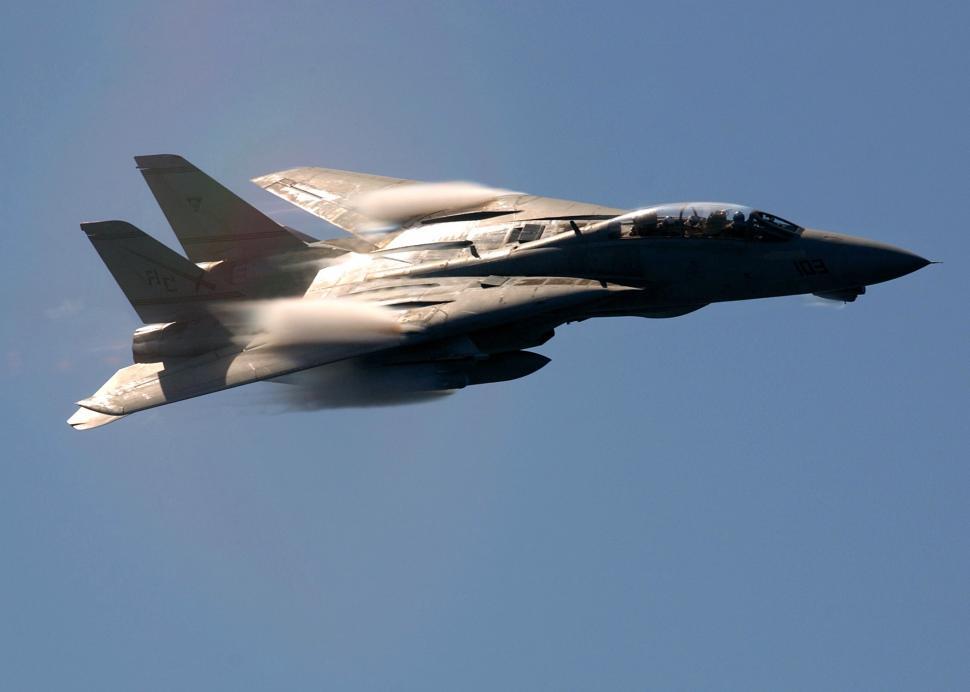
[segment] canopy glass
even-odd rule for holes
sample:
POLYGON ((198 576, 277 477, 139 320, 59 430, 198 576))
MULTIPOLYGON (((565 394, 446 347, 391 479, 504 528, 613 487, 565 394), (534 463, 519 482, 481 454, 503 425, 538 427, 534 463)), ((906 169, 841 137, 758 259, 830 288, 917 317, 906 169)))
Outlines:
POLYGON ((765 241, 782 241, 797 237, 803 229, 795 224, 772 214, 741 205, 709 202, 690 202, 661 205, 632 212, 619 219, 625 235, 641 237, 729 238, 765 241))

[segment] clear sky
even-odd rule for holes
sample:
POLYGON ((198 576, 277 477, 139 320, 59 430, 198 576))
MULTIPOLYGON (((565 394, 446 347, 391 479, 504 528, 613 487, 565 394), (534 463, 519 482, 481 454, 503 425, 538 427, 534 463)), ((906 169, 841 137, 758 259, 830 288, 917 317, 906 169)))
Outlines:
POLYGON ((953 690, 970 688, 970 352, 967 207, 970 178, 970 13, 965 2, 367 3, 7 3, 0 20, 4 232, 0 289, 0 400, 5 448, 0 466, 0 688, 14 690, 463 689, 953 690), (261 402, 267 383, 157 409, 90 433, 75 433, 63 421, 118 367, 125 364, 136 318, 77 225, 82 221, 121 218, 178 247, 130 157, 179 152, 279 220, 317 235, 340 234, 248 183, 254 175, 306 164, 420 179, 460 179, 622 207, 693 198, 747 202, 808 226, 870 236, 943 261, 838 308, 801 297, 717 305, 675 320, 612 319, 567 326, 541 350, 553 362, 531 377, 412 407, 274 414, 261 402))

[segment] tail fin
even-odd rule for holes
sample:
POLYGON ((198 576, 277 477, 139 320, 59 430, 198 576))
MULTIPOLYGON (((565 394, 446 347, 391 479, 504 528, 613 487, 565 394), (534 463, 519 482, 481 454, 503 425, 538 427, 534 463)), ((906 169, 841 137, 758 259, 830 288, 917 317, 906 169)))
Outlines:
POLYGON ((239 298, 243 295, 236 291, 220 291, 218 286, 202 269, 129 223, 122 221, 104 221, 80 225, 143 322, 148 323, 167 322, 200 317, 208 314, 207 305, 209 301, 239 298))
POLYGON ((268 255, 302 250, 306 246, 304 242, 181 157, 175 154, 135 156, 136 163, 189 258, 194 262, 215 261, 225 259, 247 259, 268 255))

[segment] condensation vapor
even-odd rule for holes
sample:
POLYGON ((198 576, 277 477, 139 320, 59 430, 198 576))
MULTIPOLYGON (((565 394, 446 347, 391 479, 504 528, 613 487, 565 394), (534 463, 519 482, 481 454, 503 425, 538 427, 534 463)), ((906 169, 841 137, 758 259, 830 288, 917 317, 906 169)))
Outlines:
POLYGON ((844 309, 847 305, 844 301, 834 300, 812 295, 806 295, 804 298, 804 304, 808 307, 823 308, 839 310, 844 309))
POLYGON ((269 345, 283 346, 300 345, 335 345, 392 343, 400 339, 405 331, 393 310, 372 304, 347 300, 317 300, 301 298, 288 298, 231 304, 223 323, 228 322, 240 342, 256 339, 269 345))
POLYGON ((513 193, 507 190, 488 187, 473 182, 453 181, 449 182, 405 184, 366 194, 355 200, 355 208, 364 215, 383 222, 397 223, 447 210, 459 210, 476 207, 487 203, 499 197, 513 193))
MULTIPOLYGON (((234 304, 225 319, 231 321, 240 341, 271 347, 310 345, 342 358, 360 351, 382 350, 400 343, 407 331, 398 320, 398 313, 381 306, 349 300, 334 301, 293 298, 234 304)), ((434 365, 385 366, 357 356, 347 359, 277 378, 249 403, 259 405, 271 412, 404 405, 437 399, 450 393, 453 379, 445 379, 434 365)))
POLYGON ((307 411, 327 409, 387 407, 434 401, 449 396, 454 390, 428 389, 435 386, 419 373, 407 368, 386 367, 353 360, 348 360, 294 373, 267 383, 253 402, 269 412, 307 411))

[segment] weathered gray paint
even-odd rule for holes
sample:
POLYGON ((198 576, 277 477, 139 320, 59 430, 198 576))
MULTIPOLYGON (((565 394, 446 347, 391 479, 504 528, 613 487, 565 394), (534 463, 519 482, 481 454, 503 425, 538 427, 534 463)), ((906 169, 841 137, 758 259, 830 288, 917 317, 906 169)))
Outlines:
MULTIPOLYGON (((648 237, 635 229, 639 212, 515 193, 505 194, 473 208, 445 209, 376 234, 354 204, 357 196, 414 182, 316 167, 293 169, 253 179, 259 186, 360 237, 312 242, 256 213, 239 208, 241 201, 178 156, 138 157, 142 170, 176 168, 223 199, 215 241, 206 245, 205 262, 190 263, 123 221, 83 226, 143 320, 166 323, 140 329, 133 338, 136 360, 159 359, 122 368, 68 421, 79 430, 97 427, 137 411, 260 380, 286 379, 289 374, 345 360, 405 379, 418 389, 450 389, 525 376, 543 366, 548 359, 522 350, 546 342, 561 323, 607 316, 675 317, 716 302, 808 293, 853 300, 865 287, 915 271, 929 262, 908 251, 864 239, 812 229, 770 241, 716 234, 698 238, 688 227, 681 236, 648 237), (257 338, 242 343, 222 312, 232 300, 278 297, 363 301, 395 310, 400 331, 382 343, 285 346, 257 338)), ((199 217, 204 205, 183 202, 149 174, 145 176, 175 227, 216 232, 199 217)))

